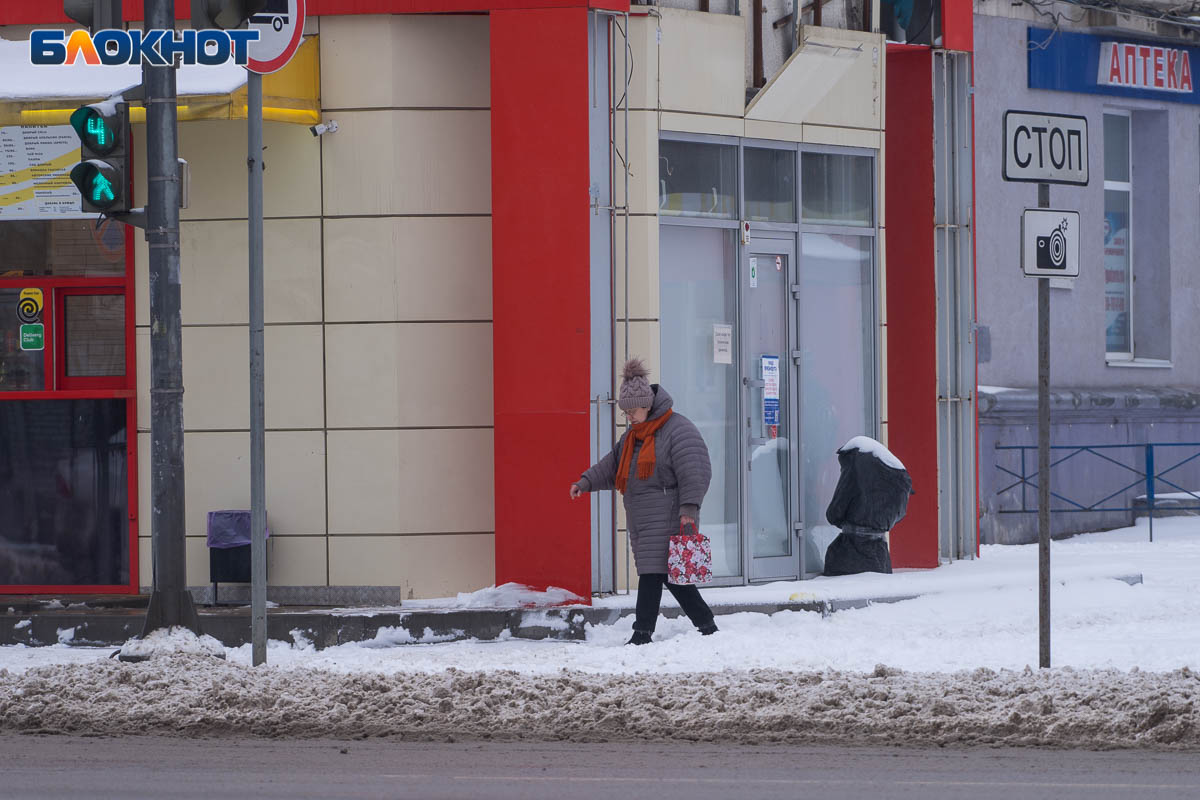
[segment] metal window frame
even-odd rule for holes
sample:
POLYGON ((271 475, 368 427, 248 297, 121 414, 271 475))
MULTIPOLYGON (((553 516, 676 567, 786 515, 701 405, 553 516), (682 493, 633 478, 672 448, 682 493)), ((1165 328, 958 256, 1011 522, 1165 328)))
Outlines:
POLYGON ((1110 116, 1124 118, 1127 129, 1127 148, 1126 152, 1128 181, 1111 181, 1106 178, 1103 182, 1103 191, 1121 191, 1127 193, 1129 204, 1129 218, 1127 222, 1127 261, 1126 290, 1128 298, 1127 318, 1129 351, 1108 351, 1107 336, 1105 342, 1105 360, 1112 362, 1128 362, 1136 359, 1136 348, 1134 318, 1134 279, 1133 192, 1133 178, 1132 159, 1133 145, 1132 110, 1124 108, 1106 107, 1102 111, 1102 131, 1104 118, 1110 116))
MULTIPOLYGON (((836 145, 823 145, 713 134, 659 130, 658 140, 733 146, 738 147, 735 192, 736 219, 680 216, 657 213, 659 225, 739 230, 745 217, 745 148, 795 151, 796 223, 749 221, 753 239, 790 242, 792 256, 791 275, 798 282, 803 260, 803 236, 807 233, 856 237, 870 240, 870 298, 869 319, 871 352, 870 386, 867 390, 868 416, 872 426, 871 436, 878 438, 881 425, 883 378, 881 371, 882 349, 880 318, 882 299, 880 223, 879 149, 836 145), (803 222, 802 160, 805 153, 844 155, 869 158, 871 165, 871 221, 864 227, 803 222)), ((745 486, 741 490, 739 516, 743 529, 739 540, 742 575, 714 581, 711 586, 743 585, 751 583, 751 555, 745 539, 745 486)), ((798 301, 794 299, 788 305, 788 332, 802 348, 797 322, 798 301)), ((734 281, 734 300, 738 315, 735 322, 739 331, 742 325, 741 310, 744 302, 742 280, 734 281)), ((799 369, 787 358, 791 391, 799 396, 799 369)), ((806 572, 803 541, 798 541, 798 578, 804 579, 815 574, 806 572)), ((738 237, 735 257, 739 277, 743 260, 754 245, 743 245, 738 237)), ((798 496, 791 498, 793 523, 805 523, 798 496)), ((800 478, 802 464, 798 447, 793 449, 793 474, 800 478)), ((746 367, 739 346, 734 354, 737 375, 744 374, 746 367)), ((746 414, 744 393, 739 390, 737 409, 739 419, 746 414)), ((738 463, 743 464, 746 458, 744 437, 739 437, 738 463)), ((793 424, 799 436, 799 403, 793 403, 796 418, 793 424)), ((745 481, 744 467, 739 466, 741 483, 745 481)), ((798 495, 797 487, 793 485, 791 494, 798 495)))

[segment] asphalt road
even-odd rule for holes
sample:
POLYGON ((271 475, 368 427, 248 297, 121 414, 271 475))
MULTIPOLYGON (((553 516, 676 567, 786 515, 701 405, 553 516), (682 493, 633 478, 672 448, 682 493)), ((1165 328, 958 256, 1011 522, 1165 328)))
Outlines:
POLYGON ((905 798, 986 800, 1200 798, 1200 758, 1196 753, 1106 752, 1006 749, 939 749, 765 746, 753 747, 642 743, 408 743, 397 741, 198 739, 155 737, 98 738, 0 734, 0 798, 57 798, 265 798, 419 798, 423 800, 533 798, 695 800, 757 798, 832 800, 905 798))

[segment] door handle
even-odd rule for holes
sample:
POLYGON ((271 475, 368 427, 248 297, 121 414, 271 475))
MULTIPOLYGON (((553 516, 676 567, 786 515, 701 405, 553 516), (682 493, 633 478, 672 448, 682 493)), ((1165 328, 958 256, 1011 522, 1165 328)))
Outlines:
POLYGON ((765 387, 765 381, 761 379, 752 379, 745 376, 742 380, 744 386, 752 388, 761 388, 765 387))
POLYGON ((748 445, 753 446, 763 446, 767 444, 767 438, 756 438, 752 437, 747 440, 748 445))

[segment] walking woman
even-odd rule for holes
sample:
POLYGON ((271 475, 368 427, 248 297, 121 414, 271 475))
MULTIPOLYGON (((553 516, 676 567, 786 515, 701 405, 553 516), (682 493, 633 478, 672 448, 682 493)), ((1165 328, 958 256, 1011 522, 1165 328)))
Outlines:
POLYGON ((630 424, 613 451, 587 470, 569 489, 572 500, 587 492, 615 489, 622 493, 631 544, 639 577, 634 633, 628 644, 640 645, 649 643, 655 629, 664 583, 701 634, 716 633, 713 614, 695 585, 675 585, 667 582, 668 540, 687 523, 697 527, 700 506, 711 480, 710 456, 700 433, 691 421, 672 410, 673 400, 664 388, 647 380, 648 371, 636 357, 624 365, 618 403, 630 424))

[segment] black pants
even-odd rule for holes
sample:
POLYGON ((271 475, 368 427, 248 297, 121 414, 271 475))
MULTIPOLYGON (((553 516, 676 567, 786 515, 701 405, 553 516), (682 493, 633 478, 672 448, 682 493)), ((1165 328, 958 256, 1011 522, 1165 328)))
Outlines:
POLYGON ((639 579, 635 621, 633 627, 634 632, 654 633, 660 606, 663 586, 666 585, 692 623, 699 629, 714 624, 713 613, 700 594, 699 589, 694 585, 675 585, 667 582, 667 574, 641 574, 639 579))

